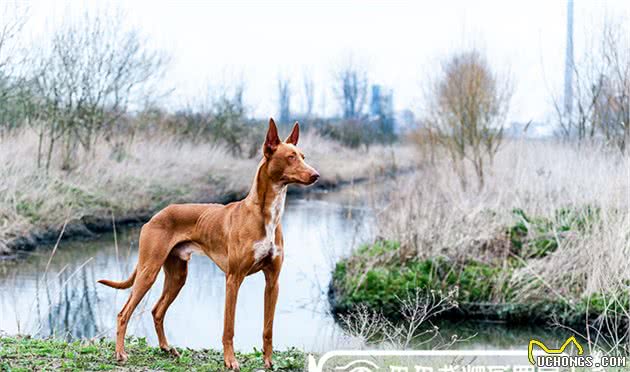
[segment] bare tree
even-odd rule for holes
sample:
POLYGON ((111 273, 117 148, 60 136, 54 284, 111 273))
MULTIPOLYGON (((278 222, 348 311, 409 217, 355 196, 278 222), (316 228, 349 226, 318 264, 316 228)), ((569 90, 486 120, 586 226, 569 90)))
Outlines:
POLYGON ((362 114, 366 103, 368 84, 368 79, 366 70, 364 67, 357 64, 351 59, 350 59, 336 71, 334 76, 335 80, 335 92, 342 109, 344 119, 358 119, 362 114))
POLYGON ((279 76, 278 79, 278 91, 279 113, 279 119, 280 123, 289 123, 290 119, 290 102, 291 94, 290 79, 279 76))
POLYGON ((604 134, 608 140, 615 141, 623 153, 625 152, 630 141, 630 29, 626 20, 615 22, 611 21, 606 23, 603 34, 604 54, 609 66, 609 84, 604 90, 607 104, 604 110, 596 109, 596 113, 609 120, 603 121, 604 134), (604 116, 599 113, 602 111, 609 116, 604 116))
POLYGON ((24 91, 22 88, 23 71, 20 71, 23 65, 23 54, 19 49, 20 42, 19 37, 24 26, 28 18, 28 8, 19 3, 11 2, 4 2, 0 7, 0 119, 0 135, 5 130, 9 130, 20 125, 23 118, 23 107, 20 100, 24 91))
POLYGON ((167 60, 163 54, 148 48, 144 39, 137 30, 125 27, 123 14, 93 14, 85 13, 82 19, 69 18, 53 34, 51 44, 41 48, 36 59, 33 89, 40 108, 38 115, 45 124, 40 129, 40 140, 47 136, 46 166, 48 170, 55 145, 60 140, 63 144, 63 167, 68 168, 79 146, 89 153, 98 137, 111 129, 112 124, 124 114, 131 106, 140 104, 147 96, 156 93, 150 83, 162 74, 167 60))
POLYGON ((311 75, 305 72, 303 75, 304 100, 305 106, 305 114, 307 118, 311 117, 313 110, 315 93, 314 88, 314 81, 311 75))
POLYGON ((615 19, 606 18, 603 23, 603 27, 582 59, 573 66, 573 72, 572 76, 576 90, 573 100, 573 104, 576 109, 569 116, 554 99, 555 108, 558 115, 561 133, 565 138, 574 139, 581 141, 598 137, 602 137, 609 143, 617 145, 622 152, 626 151, 630 137, 630 41, 627 23, 620 19, 615 19))
POLYGON ((27 20, 28 8, 22 6, 18 3, 4 2, 2 6, 0 21, 0 73, 11 64, 15 57, 17 45, 14 42, 21 32, 27 20))
POLYGON ((503 125, 507 114, 512 93, 512 85, 509 78, 501 76, 493 71, 484 57, 479 51, 474 50, 454 55, 443 62, 439 76, 436 80, 430 83, 427 92, 428 114, 427 122, 437 134, 438 141, 447 148, 451 155, 463 187, 467 185, 464 160, 468 160, 473 166, 477 177, 479 189, 483 188, 486 163, 492 164, 493 158, 500 146, 503 133, 503 125))

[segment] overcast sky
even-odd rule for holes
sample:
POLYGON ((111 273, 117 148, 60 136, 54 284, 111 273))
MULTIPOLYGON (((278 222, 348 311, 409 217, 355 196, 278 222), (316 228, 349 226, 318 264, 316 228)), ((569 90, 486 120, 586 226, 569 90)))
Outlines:
MULTIPOLYGON (((512 103, 511 120, 543 120, 551 114, 551 94, 562 90, 566 29, 566 0, 490 1, 422 1, 414 2, 322 1, 248 2, 226 1, 64 1, 34 0, 31 6, 31 17, 27 30, 34 39, 44 34, 71 9, 74 13, 83 7, 120 8, 127 14, 129 23, 141 29, 155 45, 172 55, 172 64, 164 84, 175 89, 166 104, 175 106, 199 96, 209 86, 219 89, 240 79, 246 82, 245 100, 255 116, 277 115, 277 79, 280 74, 291 78, 293 89, 292 109, 299 112, 303 106, 302 76, 309 73, 315 81, 316 97, 315 108, 319 113, 333 114, 340 110, 333 96, 331 76, 335 68, 351 57, 367 67, 370 81, 393 89, 396 110, 408 108, 420 114, 423 82, 434 72, 440 60, 450 53, 474 46, 485 51, 492 65, 512 75, 516 88, 512 103)), ((584 41, 594 33, 605 15, 630 19, 630 0, 575 0, 575 31, 576 59, 584 52, 584 41)))

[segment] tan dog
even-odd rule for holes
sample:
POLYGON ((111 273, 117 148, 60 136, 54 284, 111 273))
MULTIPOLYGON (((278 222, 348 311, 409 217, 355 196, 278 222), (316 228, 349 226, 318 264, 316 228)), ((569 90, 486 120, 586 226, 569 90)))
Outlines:
POLYGON ((223 341, 225 366, 237 370, 239 366, 234 354, 233 340, 236 302, 239 288, 245 277, 262 270, 265 276, 263 348, 264 365, 268 368, 272 365, 272 336, 274 315, 278 292, 278 278, 283 261, 283 237, 280 223, 284 208, 287 185, 293 183, 309 185, 317 181, 319 173, 305 162, 303 153, 296 147, 299 135, 299 126, 296 122, 290 135, 284 142, 280 141, 274 121, 270 118, 269 127, 263 149, 264 156, 259 165, 250 191, 245 199, 225 205, 215 204, 190 204, 170 205, 158 213, 142 227, 139 243, 139 256, 137 266, 129 278, 121 283, 102 279, 98 282, 111 287, 121 289, 132 287, 130 296, 117 318, 116 359, 124 363, 128 357, 124 349, 124 339, 128 322, 135 308, 155 281, 160 268, 164 268, 165 278, 163 293, 152 311, 160 348, 178 356, 177 350, 170 347, 166 339, 163 324, 165 313, 185 283, 189 258, 194 251, 201 252, 211 258, 226 275, 226 287, 223 341))

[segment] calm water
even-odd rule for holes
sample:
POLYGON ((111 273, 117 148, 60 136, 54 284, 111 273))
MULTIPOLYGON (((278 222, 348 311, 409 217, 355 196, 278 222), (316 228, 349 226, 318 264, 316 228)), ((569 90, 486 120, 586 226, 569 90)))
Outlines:
MULTIPOLYGON (((118 291, 95 283, 102 278, 118 280, 128 277, 136 262, 138 229, 134 227, 115 234, 104 235, 97 240, 61 243, 54 257, 50 260, 51 250, 43 248, 18 263, 0 263, 0 330, 9 334, 24 333, 42 336, 53 335, 70 338, 112 337, 115 332, 116 315, 127 299, 128 290, 118 291)), ((326 292, 334 262, 358 243, 372 238, 373 215, 367 205, 359 203, 353 191, 347 191, 328 194, 311 194, 307 199, 289 198, 283 221, 285 240, 285 261, 280 279, 280 292, 274 327, 274 343, 277 348, 295 346, 313 351, 329 350, 343 344, 344 332, 329 314, 326 292)), ((178 346, 196 348, 221 348, 224 299, 224 274, 206 257, 198 255, 191 259, 187 283, 167 313, 165 327, 169 342, 178 346)), ((237 307, 235 345, 240 351, 261 347, 263 313, 264 276, 259 273, 247 278, 241 288, 237 307)), ((556 338, 543 328, 509 329, 496 325, 463 323, 444 326, 444 337, 456 334, 462 337, 477 336, 458 347, 492 348, 525 348, 530 337, 556 338)), ((153 344, 157 343, 150 310, 161 294, 162 280, 161 275, 134 314, 128 329, 129 334, 147 338, 153 344)))

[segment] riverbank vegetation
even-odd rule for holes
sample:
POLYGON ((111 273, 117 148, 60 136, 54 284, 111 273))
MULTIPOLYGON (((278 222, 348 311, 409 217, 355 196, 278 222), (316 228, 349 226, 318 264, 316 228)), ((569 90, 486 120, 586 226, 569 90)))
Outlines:
MULTIPOLYGON (((590 345, 606 343, 606 349, 627 352, 630 321, 629 304, 630 265, 627 258, 630 248, 630 157, 625 145, 630 137, 630 53, 619 45, 628 42, 624 26, 606 20, 601 30, 593 30, 596 47, 569 71, 581 87, 578 96, 555 106, 558 117, 556 138, 536 139, 505 139, 504 126, 512 90, 509 76, 504 76, 477 50, 456 53, 444 59, 439 72, 427 84, 423 125, 411 136, 422 153, 419 169, 412 177, 400 179, 379 195, 384 205, 379 211, 377 221, 379 239, 356 249, 353 254, 335 265, 330 291, 334 311, 344 313, 365 307, 390 318, 397 318, 398 300, 418 291, 429 293, 456 293, 457 306, 439 314, 444 317, 470 318, 517 323, 545 322, 565 327, 582 336, 590 345)), ((528 131, 529 123, 522 128, 522 135, 528 131)))
MULTIPOLYGON (((225 371, 222 352, 213 350, 200 350, 182 349, 180 358, 175 358, 156 347, 150 347, 144 339, 135 338, 128 341, 127 346, 131 356, 124 366, 113 363, 114 346, 113 342, 103 340, 67 342, 53 339, 38 339, 27 337, 0 337, 0 370, 7 371, 55 370, 76 371, 93 370, 140 371, 150 370, 171 371, 225 371)), ((277 371, 303 371, 305 364, 305 354, 297 349, 290 349, 285 351, 275 351, 273 357, 274 364, 272 370, 277 371)), ((237 357, 241 364, 240 370, 244 372, 264 370, 261 351, 255 350, 250 353, 237 353, 237 357)))
POLYGON ((401 178, 379 197, 386 203, 377 217, 381 240, 359 247, 351 256, 336 265, 331 288, 334 308, 342 313, 361 305, 384 314, 396 316, 397 300, 419 289, 447 292, 457 289, 457 307, 444 312, 442 316, 497 320, 515 323, 545 322, 574 327, 577 332, 584 332, 585 321, 592 335, 600 332, 609 335, 613 330, 624 333, 630 320, 627 312, 630 271, 627 255, 630 248, 630 218, 629 214, 630 164, 628 156, 606 146, 584 145, 578 148, 571 144, 548 141, 510 141, 496 153, 492 173, 486 174, 485 186, 480 190, 465 189, 447 161, 427 162, 410 178, 401 178))
MULTIPOLYGON (((28 131, 22 131, 0 138, 0 213, 0 251, 10 252, 7 246, 14 239, 32 234, 56 239, 64 224, 72 225, 73 231, 67 230, 68 237, 85 229, 80 223, 100 219, 111 226, 114 221, 132 216, 146 216, 170 203, 189 202, 227 201, 245 195, 252 181, 259 159, 234 156, 224 145, 204 141, 197 143, 162 133, 136 135, 132 140, 123 136, 96 142, 86 160, 78 162, 71 170, 60 167, 63 158, 56 156, 48 175, 39 168, 36 160, 37 136, 28 131)), ((412 166, 415 151, 408 147, 393 148, 377 144, 368 151, 350 149, 336 142, 312 132, 302 135, 301 145, 310 162, 322 175, 321 183, 329 188, 341 183, 378 177, 412 166)))

